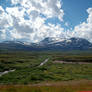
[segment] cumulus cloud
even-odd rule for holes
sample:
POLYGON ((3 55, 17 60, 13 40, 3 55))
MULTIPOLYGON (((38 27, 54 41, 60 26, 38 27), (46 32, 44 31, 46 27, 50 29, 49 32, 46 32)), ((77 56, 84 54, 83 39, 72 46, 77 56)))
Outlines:
POLYGON ((87 9, 88 15, 88 17, 86 21, 76 26, 75 27, 72 33, 72 36, 77 37, 84 38, 90 41, 91 43, 92 41, 92 8, 88 8, 90 9, 87 9))
POLYGON ((29 14, 32 13, 32 10, 36 12, 37 13, 41 13, 47 17, 47 18, 52 17, 57 17, 61 20, 63 20, 63 17, 64 13, 62 9, 61 8, 60 0, 33 0, 35 1, 31 0, 12 0, 12 4, 17 5, 15 4, 20 4, 21 6, 26 8, 27 9, 27 13, 29 14))
POLYGON ((4 30, 7 30, 8 26, 9 26, 7 18, 7 15, 2 7, 0 5, 0 36, 1 40, 6 38, 6 34, 5 36, 6 31, 4 30))
POLYGON ((7 39, 11 40, 15 39, 22 40, 26 39, 24 40, 31 42, 37 42, 47 37, 54 37, 65 38, 76 37, 85 38, 90 41, 92 42, 92 8, 87 9, 88 15, 88 17, 86 21, 74 27, 74 29, 68 29, 66 32, 63 27, 59 24, 50 23, 46 24, 46 20, 53 18, 58 18, 59 21, 63 22, 66 27, 70 26, 69 25, 68 22, 64 22, 63 18, 64 14, 64 12, 62 8, 62 4, 61 4, 60 0, 11 0, 11 6, 13 7, 6 7, 6 9, 3 9, 1 5, 0 8, 0 40, 3 40, 9 38, 7 39))
POLYGON ((8 32, 9 35, 10 33, 10 39, 27 39, 29 41, 36 42, 40 40, 46 38, 44 37, 56 36, 60 36, 61 32, 61 31, 65 30, 58 24, 57 25, 51 24, 49 22, 48 26, 46 23, 45 25, 45 21, 49 18, 57 17, 60 21, 63 21, 64 11, 62 10, 62 6, 60 2, 60 0, 11 0, 11 3, 12 7, 6 7, 6 10, 4 10, 0 5, 0 24, 1 26, 0 30, 1 30, 0 32, 5 35, 7 36, 6 32, 8 32))

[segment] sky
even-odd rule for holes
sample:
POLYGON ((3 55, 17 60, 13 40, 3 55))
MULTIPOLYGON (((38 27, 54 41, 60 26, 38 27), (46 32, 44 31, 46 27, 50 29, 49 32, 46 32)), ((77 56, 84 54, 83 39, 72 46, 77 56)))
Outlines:
POLYGON ((47 37, 53 37, 63 39, 65 39, 73 37, 77 37, 86 39, 92 42, 92 0, 0 0, 0 41, 10 40, 14 40, 32 42, 38 42, 42 40, 47 37))

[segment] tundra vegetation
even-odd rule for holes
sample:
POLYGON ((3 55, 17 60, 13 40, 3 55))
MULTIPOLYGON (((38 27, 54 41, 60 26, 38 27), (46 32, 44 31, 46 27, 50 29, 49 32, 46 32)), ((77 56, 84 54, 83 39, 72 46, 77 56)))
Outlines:
POLYGON ((73 51, 69 52, 49 52, 51 51, 45 52, 17 52, 13 51, 11 52, 0 52, 0 74, 5 71, 14 70, 16 71, 10 72, 1 76, 0 77, 0 92, 76 92, 77 89, 82 90, 92 90, 92 53, 90 52, 73 51), (48 62, 41 66, 38 66, 47 59, 49 57, 48 62), (61 61, 70 62, 72 63, 60 63, 61 61), (12 85, 28 85, 26 86, 14 86, 12 85), (70 85, 69 83, 70 81, 75 81, 70 85), (40 84, 45 84, 48 83, 48 85, 42 85, 40 84), (85 80, 83 81, 81 83, 81 80, 85 80), (75 83, 79 81, 79 85, 78 83, 75 83), (39 84, 40 85, 35 85, 35 84, 39 84), (17 89, 22 88, 19 90, 17 89), (30 85, 32 86, 27 86, 30 85), (81 84, 81 88, 80 86, 81 84), (57 61, 59 62, 56 62, 57 61), (53 85, 50 85, 51 84, 53 85), (5 85, 7 86, 4 86, 5 85))

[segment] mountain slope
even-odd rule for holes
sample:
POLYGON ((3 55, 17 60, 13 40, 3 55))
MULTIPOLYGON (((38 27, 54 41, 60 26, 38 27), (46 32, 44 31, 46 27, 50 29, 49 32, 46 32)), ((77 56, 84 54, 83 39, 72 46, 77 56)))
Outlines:
POLYGON ((49 38, 45 38, 45 39, 41 41, 38 43, 29 43, 17 41, 7 41, 0 43, 0 49, 7 50, 24 50, 33 51, 31 50, 35 51, 39 51, 44 50, 44 51, 49 50, 55 50, 53 51, 58 50, 87 50, 92 49, 92 43, 91 43, 85 39, 79 38, 75 38, 65 39, 61 39, 49 38))
POLYGON ((51 50, 49 49, 56 50, 54 49, 59 50, 84 50, 91 49, 92 47, 92 43, 91 43, 88 41, 84 39, 80 38, 76 38, 64 39, 58 41, 54 40, 56 41, 49 39, 51 38, 47 38, 45 39, 39 43, 39 47, 42 48, 47 49, 51 50))

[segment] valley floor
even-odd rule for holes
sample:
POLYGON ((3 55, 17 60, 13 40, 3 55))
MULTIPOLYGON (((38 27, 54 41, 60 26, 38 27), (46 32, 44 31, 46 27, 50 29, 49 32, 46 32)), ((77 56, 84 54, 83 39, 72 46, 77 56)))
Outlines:
POLYGON ((0 92, 76 92, 88 90, 92 90, 92 53, 88 53, 80 52, 76 53, 70 52, 32 52, 9 52, 5 53, 0 53, 0 92))

